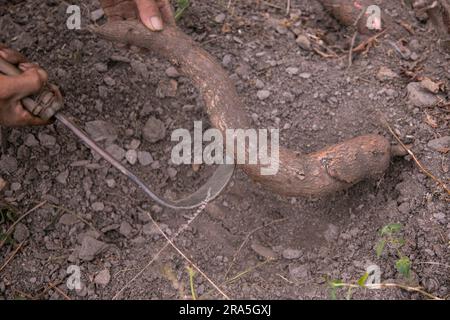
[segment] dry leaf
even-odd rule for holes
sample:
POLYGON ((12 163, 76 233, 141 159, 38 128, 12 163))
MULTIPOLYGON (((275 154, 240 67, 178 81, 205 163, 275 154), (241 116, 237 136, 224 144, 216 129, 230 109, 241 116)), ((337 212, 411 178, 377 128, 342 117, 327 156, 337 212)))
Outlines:
POLYGON ((433 128, 438 128, 438 124, 436 120, 433 117, 426 113, 426 120, 425 120, 427 124, 433 128))

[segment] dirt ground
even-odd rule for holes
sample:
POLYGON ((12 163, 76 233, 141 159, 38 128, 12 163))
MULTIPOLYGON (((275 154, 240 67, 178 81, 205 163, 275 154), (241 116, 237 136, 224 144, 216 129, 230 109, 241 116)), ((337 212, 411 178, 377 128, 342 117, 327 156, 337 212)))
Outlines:
MULTIPOLYGON (((0 249, 0 299, 192 299, 191 282, 197 297, 204 299, 303 299, 327 299, 331 297, 330 279, 355 284, 371 265, 380 266, 382 282, 418 287, 435 297, 448 298, 450 289, 450 236, 449 203, 444 191, 421 171, 410 156, 393 160, 389 170, 379 180, 363 182, 345 192, 321 198, 284 198, 265 191, 238 170, 228 188, 186 227, 195 212, 177 212, 154 205, 141 191, 82 144, 63 126, 57 123, 47 127, 9 130, 7 148, 0 158, 1 178, 7 183, 0 194, 1 203, 0 234, 3 238, 7 230, 20 215, 28 213, 0 249), (140 209, 150 211, 169 237, 182 230, 173 243, 221 289, 221 294, 203 275, 189 273, 190 264, 172 248, 140 209), (398 250, 390 242, 378 258, 375 250, 383 227, 392 223, 402 224, 395 237, 402 240, 398 250), (82 283, 81 290, 70 290, 66 284, 69 266, 79 266, 82 283), (401 257, 411 260, 410 277, 404 277, 396 267, 396 261, 401 257)), ((290 14, 286 15, 285 1, 194 1, 179 23, 181 28, 221 61, 235 83, 256 128, 280 127, 281 145, 307 153, 361 134, 378 133, 396 141, 379 119, 382 113, 402 140, 413 145, 412 151, 435 176, 447 182, 450 178, 448 145, 436 147, 436 139, 450 136, 447 82, 450 78, 449 56, 439 46, 432 28, 402 6, 401 1, 393 1, 386 10, 397 21, 406 21, 414 30, 414 34, 404 33, 403 45, 410 51, 408 56, 401 56, 393 44, 397 40, 388 35, 382 37, 368 52, 355 55, 352 66, 348 69, 348 50, 353 31, 342 27, 324 11, 317 1, 293 0, 290 14), (438 100, 427 106, 413 103, 407 89, 412 73, 442 84, 439 94, 425 94, 425 99, 438 100), (312 46, 335 56, 324 57, 308 46, 312 46), (268 97, 261 101, 261 90, 269 91, 268 97), (308 40, 296 40, 299 35, 306 35, 308 40), (386 74, 381 67, 391 69, 386 74)), ((173 166, 170 162, 170 133, 177 128, 193 128, 194 119, 209 123, 197 91, 187 78, 176 76, 167 61, 150 53, 115 46, 87 31, 91 15, 100 5, 96 2, 71 1, 82 6, 82 30, 67 30, 67 2, 54 0, 0 2, 0 41, 20 50, 48 70, 51 79, 62 88, 65 98, 65 113, 73 115, 82 126, 93 126, 96 134, 100 119, 108 134, 104 144, 123 157, 123 152, 132 149, 150 153, 152 158, 128 165, 161 195, 179 197, 196 189, 212 174, 209 167, 173 166), (146 123, 152 117, 161 120, 167 134, 159 133, 161 140, 153 144, 141 134, 146 123)), ((347 289, 337 290, 337 299, 425 299, 425 295, 396 288, 373 290, 358 288, 349 293, 347 289)), ((356 45, 365 39, 357 37, 356 45)))

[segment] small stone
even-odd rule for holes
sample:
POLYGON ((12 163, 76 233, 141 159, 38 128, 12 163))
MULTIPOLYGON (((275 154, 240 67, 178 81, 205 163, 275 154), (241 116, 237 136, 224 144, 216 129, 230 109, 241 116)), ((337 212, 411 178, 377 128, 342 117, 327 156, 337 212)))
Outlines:
POLYGON ((79 251, 79 258, 85 261, 90 261, 94 260, 95 256, 102 252, 107 246, 107 244, 94 238, 90 236, 85 236, 83 239, 80 250, 79 251))
POLYGON ((167 170, 167 172, 170 178, 174 179, 176 176, 178 172, 177 171, 177 170, 171 167, 170 166, 167 170))
POLYGON ((91 12, 91 19, 93 22, 97 22, 99 20, 104 16, 104 12, 102 8, 98 8, 100 9, 97 9, 91 12))
POLYGON ((75 215, 71 214, 65 214, 61 216, 58 223, 63 225, 70 226, 71 226, 79 222, 78 218, 75 215))
POLYGON ((138 154, 136 150, 128 150, 125 155, 126 160, 132 165, 134 165, 137 161, 138 154))
POLYGON ((429 141, 427 147, 435 151, 442 152, 448 152, 449 149, 450 151, 450 136, 445 136, 440 138, 429 141))
POLYGON ((142 133, 145 140, 151 143, 155 143, 163 139, 166 135, 166 129, 164 124, 161 120, 154 118, 156 117, 152 117, 147 120, 147 121, 143 129, 142 128, 142 133))
POLYGON ((106 150, 112 157, 118 161, 120 161, 124 158, 126 153, 124 149, 115 144, 112 144, 106 148, 106 150))
POLYGON ((175 67, 170 67, 165 70, 165 74, 170 78, 176 78, 180 77, 180 73, 178 71, 175 67))
POLYGON ((269 259, 276 259, 277 257, 276 253, 271 249, 267 247, 255 243, 251 245, 251 247, 256 253, 264 258, 269 259))
POLYGON ((399 212, 406 215, 410 213, 411 211, 410 204, 407 202, 405 202, 401 204, 398 208, 399 212))
POLYGON ((421 83, 419 82, 412 82, 408 84, 407 88, 409 100, 412 105, 418 107, 428 107, 433 106, 436 102, 437 104, 438 100, 437 96, 431 93, 422 87, 421 83))
POLYGON ((271 93, 270 91, 266 90, 259 90, 257 93, 257 98, 262 101, 270 97, 271 93))
POLYGON ((101 73, 104 73, 108 71, 108 68, 107 64, 99 62, 94 65, 94 69, 101 73))
POLYGON ((307 51, 311 50, 311 43, 308 37, 307 37, 303 35, 299 35, 296 40, 296 42, 303 50, 307 50, 307 51))
POLYGON ((39 143, 38 141, 33 134, 28 134, 25 139, 24 144, 28 147, 34 147, 39 145, 39 143))
POLYGON ((147 223, 151 221, 150 217, 149 216, 146 212, 139 211, 138 214, 138 220, 144 223, 147 223))
POLYGON ((290 75, 295 75, 299 73, 299 68, 294 67, 290 67, 286 69, 286 72, 290 75))
POLYGON ((66 170, 62 172, 56 177, 56 181, 64 185, 68 184, 67 183, 67 180, 69 175, 69 171, 67 170, 66 170))
POLYGON ((426 78, 421 81, 421 86, 432 93, 436 93, 435 94, 439 92, 440 88, 440 86, 436 83, 434 82, 430 79, 428 78, 426 78))
POLYGON ((282 253, 283 258, 290 260, 298 259, 302 256, 302 252, 300 250, 290 249, 284 249, 282 253))
POLYGON ((225 67, 229 67, 232 62, 232 56, 228 54, 224 56, 222 60, 222 65, 225 67))
POLYGON ((299 77, 303 79, 307 79, 311 78, 311 74, 309 73, 301 73, 300 72, 299 77))
POLYGON ((45 147, 53 147, 56 143, 56 138, 50 135, 43 133, 39 133, 38 138, 39 140, 41 145, 45 147))
POLYGON ((96 202, 92 204, 91 207, 95 212, 100 212, 104 210, 104 203, 102 202, 96 202))
POLYGON ((147 166, 154 162, 152 155, 148 152, 144 151, 142 152, 140 151, 137 153, 137 157, 139 162, 142 166, 147 166))
POLYGON ((27 227, 22 223, 18 223, 15 228, 15 230, 13 236, 14 240, 15 240, 20 243, 26 240, 30 235, 30 233, 27 227))
POLYGON ((116 85, 116 81, 112 78, 108 76, 105 76, 103 79, 104 83, 109 86, 112 87, 116 85))
POLYGON ((214 19, 215 22, 219 24, 221 24, 225 21, 226 17, 227 16, 223 13, 221 13, 217 15, 214 19))
POLYGON ((289 273, 292 279, 295 280, 307 280, 309 277, 309 270, 308 265, 304 264, 304 265, 295 266, 291 265, 289 267, 289 273))
POLYGON ((20 190, 21 189, 21 185, 22 184, 15 182, 11 184, 11 188, 10 186, 11 191, 15 192, 20 190))
POLYGON ((106 179, 106 183, 109 188, 114 188, 116 184, 115 180, 111 178, 112 179, 106 179))
POLYGON ((191 112, 195 110, 195 105, 184 105, 182 108, 183 111, 186 112, 191 112))
POLYGON ((388 81, 393 79, 398 78, 398 75, 390 69, 386 67, 382 66, 378 72, 376 76, 378 80, 383 81, 388 81))
POLYGON ((107 122, 98 120, 86 123, 85 128, 86 131, 94 141, 99 142, 106 141, 107 145, 111 143, 117 139, 118 135, 116 128, 111 124, 107 122))
POLYGON ((127 222, 125 221, 123 221, 120 226, 119 231, 119 233, 126 237, 129 237, 131 234, 133 230, 132 226, 127 222))
POLYGON ((445 221, 446 217, 446 215, 444 213, 440 212, 433 214, 433 216, 436 220, 444 222, 442 221, 445 221))
POLYGON ((130 150, 134 150, 139 149, 137 148, 141 145, 141 141, 136 139, 133 139, 128 146, 128 147, 130 150))
POLYGON ((261 89, 260 90, 264 88, 265 86, 264 82, 258 79, 257 78, 255 85, 257 89, 261 89))
POLYGON ((97 274, 94 279, 94 283, 96 284, 104 287, 108 285, 111 279, 110 271, 108 269, 104 269, 97 274))

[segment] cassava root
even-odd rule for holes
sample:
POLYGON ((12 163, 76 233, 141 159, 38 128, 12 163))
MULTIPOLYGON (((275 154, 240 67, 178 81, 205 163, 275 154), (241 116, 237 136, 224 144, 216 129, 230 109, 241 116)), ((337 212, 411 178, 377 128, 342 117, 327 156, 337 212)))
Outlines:
MULTIPOLYGON (((406 154, 397 148, 391 148, 390 142, 382 136, 376 135, 368 135, 355 138, 308 155, 301 155, 289 149, 280 148, 279 170, 276 175, 261 175, 261 165, 239 165, 249 177, 266 188, 280 195, 293 196, 323 195, 345 189, 365 179, 380 176, 388 167, 392 156, 406 154)), ((225 129, 246 129, 251 128, 242 102, 232 82, 225 71, 215 59, 179 29, 173 26, 168 26, 161 32, 150 32, 140 23, 136 21, 115 21, 94 29, 97 34, 106 39, 148 49, 167 59, 176 66, 185 75, 191 79, 202 95, 212 125, 225 135, 225 129)))

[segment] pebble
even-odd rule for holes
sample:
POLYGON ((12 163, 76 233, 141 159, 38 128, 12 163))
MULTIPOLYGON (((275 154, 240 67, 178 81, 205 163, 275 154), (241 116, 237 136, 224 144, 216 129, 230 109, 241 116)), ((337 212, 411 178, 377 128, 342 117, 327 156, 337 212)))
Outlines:
POLYGON ((300 258, 302 256, 302 252, 300 250, 290 249, 284 249, 282 253, 283 258, 290 260, 292 260, 300 258))
POLYGON ((154 117, 150 117, 147 121, 143 129, 142 130, 143 138, 147 141, 151 143, 155 143, 163 139, 166 135, 166 129, 164 123, 160 120, 154 117))
POLYGON ((33 134, 28 134, 25 139, 24 142, 24 144, 28 147, 35 147, 39 145, 39 143, 38 141, 33 134))
POLYGON ((63 225, 70 226, 71 226, 79 222, 78 218, 75 215, 71 214, 65 214, 61 216, 58 223, 63 225))
POLYGON ((264 82, 258 79, 258 81, 257 79, 255 85, 257 89, 263 89, 265 86, 264 82))
POLYGON ((307 280, 309 277, 309 270, 308 265, 304 264, 302 265, 295 266, 291 265, 289 267, 289 273, 292 279, 295 280, 307 280))
POLYGON ((152 156, 149 152, 145 151, 140 151, 137 153, 137 157, 139 162, 142 166, 147 166, 153 163, 154 160, 152 156))
POLYGON ((445 136, 440 138, 429 141, 427 147, 435 151, 442 152, 446 151, 446 150, 450 149, 450 136, 445 136))
POLYGON ((178 71, 175 67, 170 67, 165 70, 165 74, 170 78, 176 78, 180 77, 180 73, 178 71))
POLYGON ((104 73, 108 71, 108 68, 107 64, 99 62, 94 65, 94 69, 101 73, 104 73))
POLYGON ((110 283, 111 277, 109 269, 104 269, 97 274, 94 279, 94 283, 101 286, 106 286, 110 283))
POLYGON ((167 170, 167 172, 170 178, 174 179, 178 173, 177 170, 171 167, 170 166, 167 170))
POLYGON ((259 90, 257 93, 257 98, 262 101, 270 97, 271 93, 270 91, 266 90, 259 90))
POLYGON ((379 81, 386 81, 398 78, 398 74, 397 74, 389 68, 382 66, 378 72, 376 76, 379 81))
POLYGON ((126 237, 129 237, 131 234, 133 230, 132 226, 129 223, 125 221, 123 221, 120 226, 119 231, 120 234, 126 237))
POLYGON ((398 208, 399 212, 406 215, 410 213, 411 212, 411 208, 409 203, 407 202, 405 202, 401 204, 398 208))
POLYGON ((432 93, 429 92, 423 88, 420 82, 412 82, 407 85, 407 87, 408 97, 410 102, 413 106, 420 107, 426 107, 433 106, 434 104, 438 102, 438 100, 437 96, 432 93))
POLYGON ((337 241, 339 234, 339 228, 336 226, 332 224, 329 224, 325 232, 324 233, 324 238, 329 242, 333 243, 337 241))
POLYGON ((95 256, 102 252, 107 246, 107 244, 94 238, 90 236, 85 236, 82 241, 81 247, 79 251, 79 258, 85 261, 90 261, 94 260, 95 256))
POLYGON ((290 75, 297 75, 299 72, 299 68, 293 67, 288 67, 286 70, 286 72, 290 75))
POLYGON ((145 224, 142 229, 143 234, 148 236, 152 236, 159 235, 160 233, 160 232, 156 226, 151 222, 146 224, 145 224))
POLYGON ((100 9, 97 9, 91 12, 91 19, 94 23, 95 22, 99 20, 104 16, 104 12, 102 8, 98 8, 100 9))
POLYGON ((69 176, 69 172, 70 171, 66 170, 62 172, 56 177, 56 181, 64 185, 68 184, 67 183, 67 180, 69 176))
POLYGON ((116 81, 112 78, 109 76, 105 76, 103 79, 104 83, 109 86, 112 87, 116 85, 116 81))
POLYGON ((299 35, 296 40, 296 42, 303 50, 307 50, 307 51, 311 50, 311 43, 308 37, 307 37, 303 35, 299 35))
POLYGON ((309 73, 301 73, 300 72, 299 77, 303 79, 307 79, 311 78, 311 74, 309 73))
POLYGON ((89 135, 94 141, 99 142, 106 141, 107 145, 111 143, 117 139, 118 135, 116 128, 110 123, 101 120, 97 120, 86 123, 85 128, 86 131, 89 135))
POLYGON ((56 143, 56 138, 50 135, 43 133, 39 133, 38 138, 39 140, 41 145, 45 147, 53 147, 56 143))
POLYGON ((136 150, 128 150, 125 155, 126 160, 132 165, 134 165, 137 161, 138 154, 136 150))
POLYGON ((112 157, 118 161, 120 161, 124 158, 126 153, 124 149, 115 144, 112 144, 105 149, 112 157))
POLYGON ((184 105, 182 108, 183 111, 186 112, 190 112, 194 110, 195 110, 195 105, 184 105))
POLYGON ((18 223, 15 228, 15 230, 13 236, 14 240, 15 240, 20 243, 26 240, 30 235, 30 233, 27 227, 27 226, 22 223, 18 223))
POLYGON ((15 192, 21 189, 21 184, 16 182, 14 182, 13 184, 12 182, 10 189, 14 192, 15 192))
POLYGON ((100 212, 104 210, 104 206, 105 207, 103 202, 96 202, 92 204, 91 207, 95 212, 100 212))
POLYGON ((229 67, 232 62, 232 56, 228 54, 224 56, 222 60, 222 65, 225 67, 229 67))
POLYGON ((221 13, 217 15, 214 19, 215 22, 219 24, 221 24, 225 21, 226 17, 227 16, 223 13, 221 13))
POLYGON ((138 149, 141 144, 141 141, 136 139, 133 139, 128 146, 128 149, 133 150, 134 150, 138 149))

